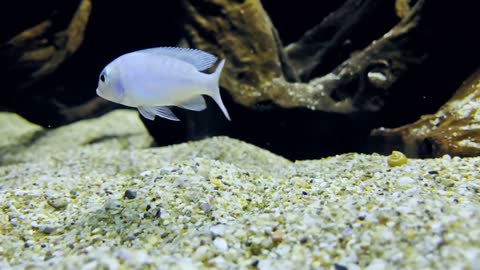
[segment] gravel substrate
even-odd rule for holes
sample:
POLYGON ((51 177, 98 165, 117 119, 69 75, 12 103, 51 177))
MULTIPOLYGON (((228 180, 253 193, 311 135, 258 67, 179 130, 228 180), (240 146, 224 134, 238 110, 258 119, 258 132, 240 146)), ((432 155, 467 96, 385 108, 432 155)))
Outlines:
POLYGON ((175 269, 219 268, 258 269, 480 269, 480 159, 451 157, 428 160, 409 159, 405 165, 390 168, 384 155, 346 154, 313 161, 301 161, 293 163, 254 146, 224 136, 162 148, 148 148, 151 141, 135 111, 119 110, 97 119, 87 120, 54 130, 45 130, 30 124, 12 114, 0 113, 0 131, 4 131, 0 141, 0 268, 135 269, 146 268, 175 269))

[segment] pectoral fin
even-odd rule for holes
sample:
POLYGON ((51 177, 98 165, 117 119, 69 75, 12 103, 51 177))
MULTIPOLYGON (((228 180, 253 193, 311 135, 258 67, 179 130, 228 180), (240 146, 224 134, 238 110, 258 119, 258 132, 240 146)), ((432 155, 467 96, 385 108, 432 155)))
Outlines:
POLYGON ((138 107, 138 109, 141 115, 145 117, 145 118, 153 121, 155 117, 155 115, 160 116, 160 117, 175 121, 180 121, 168 107, 164 106, 158 106, 156 107, 138 107))
POLYGON ((178 107, 194 111, 200 111, 205 110, 207 106, 203 97, 201 96, 199 96, 192 99, 187 102, 178 105, 178 107))

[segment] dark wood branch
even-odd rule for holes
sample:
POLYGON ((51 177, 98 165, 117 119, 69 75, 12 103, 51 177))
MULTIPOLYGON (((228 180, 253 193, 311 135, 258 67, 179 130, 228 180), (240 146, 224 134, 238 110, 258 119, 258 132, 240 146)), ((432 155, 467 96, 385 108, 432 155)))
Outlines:
POLYGON ((312 73, 323 74, 327 73, 333 69, 338 63, 344 61, 352 51, 360 49, 373 39, 378 38, 394 24, 394 19, 393 6, 394 0, 386 0, 382 1, 372 0, 347 0, 340 8, 329 15, 319 24, 310 30, 306 32, 300 40, 289 45, 285 50, 294 68, 303 81, 308 81, 311 77, 312 73))
POLYGON ((236 102, 248 106, 268 99, 268 95, 263 91, 259 91, 259 87, 275 78, 284 76, 282 65, 280 61, 280 49, 278 45, 278 41, 275 37, 274 28, 267 14, 258 0, 234 1, 210 0, 183 0, 182 3, 185 10, 186 21, 185 26, 186 39, 191 47, 197 48, 208 51, 227 59, 221 80, 221 84, 231 93, 236 102))
POLYGON ((48 20, 44 21, 29 29, 23 31, 12 38, 4 44, 0 44, 0 59, 6 63, 8 67, 5 75, 9 78, 8 83, 8 87, 13 90, 17 91, 28 88, 40 80, 56 71, 60 65, 74 53, 78 50, 79 46, 82 44, 85 30, 91 11, 91 0, 82 0, 65 29, 58 31, 56 29, 61 28, 62 20, 57 16, 53 15, 48 20))
POLYGON ((478 68, 459 88, 448 102, 443 106, 434 114, 424 115, 416 122, 392 129, 377 129, 373 131, 371 141, 377 145, 375 150, 382 153, 388 153, 394 150, 400 150, 412 157, 440 157, 446 154, 461 156, 476 156, 480 155, 480 120, 478 117, 478 105, 480 102, 480 68, 478 68))
POLYGON ((51 16, 47 19, 30 28, 19 33, 0 46, 0 58, 6 64, 4 72, 5 78, 5 90, 0 92, 0 101, 2 106, 23 116, 28 120, 44 126, 56 126, 61 125, 100 114, 111 108, 112 104, 98 98, 93 99, 81 105, 74 107, 68 107, 58 102, 47 94, 42 93, 43 89, 54 87, 54 85, 46 85, 38 86, 38 83, 56 72, 66 60, 76 53, 83 42, 84 34, 90 17, 92 5, 91 0, 81 0, 77 7, 70 10, 53 11, 51 16))
MULTIPOLYGON (((270 100, 284 108, 305 107, 316 110, 332 112, 348 113, 356 111, 377 111, 381 109, 388 94, 387 89, 413 65, 423 61, 426 53, 419 34, 421 28, 420 21, 424 0, 418 1, 414 10, 387 33, 322 77, 314 79, 307 83, 289 83, 282 66, 281 55, 273 26, 258 0, 252 0, 233 3, 221 0, 211 1, 201 1, 183 0, 187 15, 186 36, 190 46, 214 52, 229 60, 221 83, 232 95, 236 101, 246 106, 250 106, 261 101, 270 100)), ((306 53, 293 53, 304 51, 313 53, 322 43, 314 40, 319 39, 320 32, 313 32, 303 38, 301 42, 286 50, 292 55, 310 55, 306 53)), ((304 74, 309 73, 318 63, 316 56, 312 59, 292 57, 294 70, 304 74), (303 65, 307 66, 306 70, 299 67, 303 65), (315 63, 308 68, 308 62, 315 63)), ((352 10, 356 3, 364 4, 363 10, 376 6, 376 1, 365 0, 348 2, 345 9, 326 20, 324 25, 338 21, 340 16, 346 16, 346 10, 352 10)), ((336 37, 335 46, 354 29, 348 25, 340 29, 336 37)), ((393 2, 385 1, 391 4, 390 8, 393 15, 394 9, 393 2)))

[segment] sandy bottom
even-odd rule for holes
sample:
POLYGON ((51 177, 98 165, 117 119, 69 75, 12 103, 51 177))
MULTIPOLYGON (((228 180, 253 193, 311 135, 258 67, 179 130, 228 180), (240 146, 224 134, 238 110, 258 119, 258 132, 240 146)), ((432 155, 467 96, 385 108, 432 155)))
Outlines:
POLYGON ((54 130, 45 130, 9 113, 0 113, 0 264, 0 268, 138 269, 142 268, 173 269, 220 268, 261 269, 480 269, 480 159, 451 157, 427 160, 410 160, 404 166, 390 167, 384 155, 345 154, 319 160, 291 162, 251 145, 224 136, 162 148, 148 148, 152 141, 135 112, 119 110, 97 119, 87 120, 54 130))

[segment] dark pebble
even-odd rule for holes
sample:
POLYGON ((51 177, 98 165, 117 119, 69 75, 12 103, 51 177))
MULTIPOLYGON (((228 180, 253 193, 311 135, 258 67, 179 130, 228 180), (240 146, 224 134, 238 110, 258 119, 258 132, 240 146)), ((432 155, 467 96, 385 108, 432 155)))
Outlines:
POLYGON ((308 237, 304 237, 300 239, 300 243, 303 244, 307 243, 308 241, 308 237))
POLYGON ((358 219, 362 221, 365 220, 366 216, 362 214, 363 215, 360 215, 359 214, 358 219))
POLYGON ((304 195, 308 195, 309 194, 305 191, 302 191, 303 196, 304 195))
POLYGON ((161 210, 159 207, 156 211, 154 218, 157 219, 161 217, 161 210))
POLYGON ((257 267, 259 263, 259 260, 255 260, 250 264, 254 267, 257 267))
POLYGON ((200 205, 200 209, 205 212, 207 212, 211 210, 211 207, 209 203, 201 203, 200 205))
POLYGON ((49 226, 43 226, 45 227, 41 226, 43 227, 39 227, 39 231, 45 234, 51 234, 53 232, 53 228, 49 226))
POLYGON ((348 268, 346 266, 338 264, 335 263, 334 265, 334 269, 337 270, 348 270, 348 268))
POLYGON ((129 199, 135 199, 136 197, 136 192, 135 192, 131 190, 126 190, 124 194, 124 198, 125 197, 129 199))
POLYGON ((47 261, 55 257, 53 255, 52 252, 48 251, 47 251, 44 258, 44 261, 47 261))
POLYGON ((430 174, 438 175, 439 173, 439 172, 435 170, 431 170, 427 172, 430 174))

